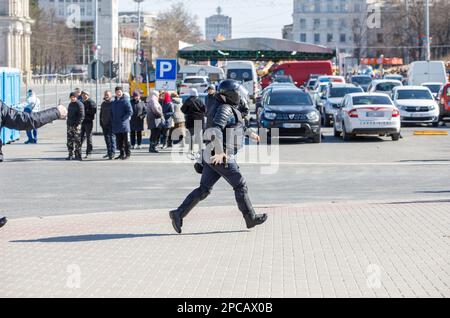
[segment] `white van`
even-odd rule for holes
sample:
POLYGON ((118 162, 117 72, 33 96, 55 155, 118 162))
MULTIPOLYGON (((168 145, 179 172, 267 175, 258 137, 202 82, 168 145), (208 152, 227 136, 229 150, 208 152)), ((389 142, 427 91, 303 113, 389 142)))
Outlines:
POLYGON ((447 82, 447 75, 445 66, 444 62, 440 61, 418 61, 410 64, 410 68, 408 74, 408 85, 419 86, 427 82, 436 82, 444 84, 447 82))
POLYGON ((180 66, 179 72, 179 79, 184 80, 188 77, 208 77, 210 83, 219 83, 225 79, 225 73, 223 69, 218 67, 211 66, 205 65, 186 65, 184 66, 180 66))
POLYGON ((225 64, 224 69, 226 74, 226 78, 242 82, 244 86, 249 93, 250 98, 254 101, 260 90, 260 85, 258 79, 258 77, 254 63, 250 61, 230 61, 225 64))

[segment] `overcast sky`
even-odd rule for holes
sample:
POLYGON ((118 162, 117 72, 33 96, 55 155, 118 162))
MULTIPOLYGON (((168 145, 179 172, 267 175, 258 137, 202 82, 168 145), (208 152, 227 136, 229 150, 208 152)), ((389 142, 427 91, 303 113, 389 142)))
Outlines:
MULTIPOLYGON (((293 0, 182 0, 186 7, 194 14, 198 16, 198 23, 204 33, 205 25, 205 18, 211 15, 215 14, 216 8, 220 5, 223 9, 223 14, 231 16, 233 20, 233 38, 250 37, 262 37, 281 38, 281 30, 284 25, 292 23, 293 0)), ((142 6, 144 10, 157 13, 162 10, 169 8, 172 4, 180 2, 180 0, 144 0, 142 6)), ((120 11, 132 11, 137 10, 137 4, 132 0, 119 0, 119 5, 120 11)))

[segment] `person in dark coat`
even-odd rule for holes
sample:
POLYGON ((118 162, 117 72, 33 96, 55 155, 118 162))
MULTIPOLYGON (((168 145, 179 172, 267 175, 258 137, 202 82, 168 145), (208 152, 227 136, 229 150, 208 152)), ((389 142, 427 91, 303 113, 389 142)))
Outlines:
MULTIPOLYGON (((65 119, 67 115, 67 110, 64 106, 60 105, 54 108, 39 112, 31 113, 20 112, 9 107, 0 100, 0 129, 4 127, 17 130, 24 131, 35 129, 39 128, 58 119, 65 119)), ((0 228, 7 224, 7 217, 0 217, 0 228)), ((3 162, 3 158, 2 147, 3 143, 0 136, 0 162, 3 162)))
POLYGON ((208 86, 207 91, 206 91, 208 95, 206 97, 206 112, 208 108, 208 107, 214 103, 215 102, 216 88, 215 86, 211 84, 211 85, 208 86))
POLYGON ((162 107, 164 116, 165 124, 162 130, 162 136, 161 140, 162 148, 163 149, 169 148, 168 147, 169 134, 172 128, 174 128, 174 117, 175 109, 169 92, 165 92, 161 94, 160 102, 161 100, 162 102, 162 107))
POLYGON ((85 118, 82 124, 81 131, 81 139, 82 145, 86 139, 87 143, 86 156, 87 159, 92 154, 93 148, 93 132, 94 122, 97 111, 97 107, 95 102, 90 98, 90 94, 84 90, 82 93, 83 102, 85 110, 85 118))
POLYGON ((67 126, 67 140, 68 156, 66 160, 70 161, 74 159, 78 161, 82 161, 81 148, 82 148, 81 135, 81 128, 83 121, 85 117, 85 113, 84 104, 80 101, 78 99, 75 92, 70 94, 70 99, 71 101, 68 107, 67 126))
POLYGON ((131 139, 131 143, 132 149, 135 149, 137 143, 137 149, 141 149, 142 141, 142 133, 144 129, 144 121, 147 114, 145 103, 141 99, 141 95, 139 91, 135 91, 133 94, 133 99, 131 100, 131 104, 133 112, 133 115, 131 119, 130 125, 131 131, 130 135, 131 139))
POLYGON ((105 141, 107 148, 107 153, 104 157, 104 159, 109 158, 109 160, 114 159, 116 147, 116 138, 112 128, 112 107, 113 103, 112 96, 112 92, 108 90, 104 94, 104 100, 101 106, 100 115, 100 124, 102 128, 105 141))
POLYGON ((190 93, 190 97, 186 100, 182 107, 182 111, 186 116, 186 127, 190 134, 190 151, 193 152, 194 141, 201 146, 202 140, 201 142, 202 133, 206 111, 206 107, 204 103, 199 99, 198 95, 198 91, 195 89, 191 89, 190 93))
POLYGON ((131 156, 130 143, 127 135, 131 132, 130 125, 130 121, 133 114, 132 107, 129 100, 125 98, 122 86, 115 88, 116 98, 112 106, 112 125, 113 133, 116 135, 117 147, 120 152, 119 156, 114 159, 119 160, 128 160, 131 156))

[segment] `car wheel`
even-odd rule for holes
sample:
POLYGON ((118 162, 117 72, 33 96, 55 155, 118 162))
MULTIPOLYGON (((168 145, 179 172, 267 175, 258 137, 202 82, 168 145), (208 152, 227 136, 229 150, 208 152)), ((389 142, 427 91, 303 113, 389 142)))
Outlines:
POLYGON ((312 142, 316 144, 320 144, 322 141, 322 135, 320 132, 317 136, 316 134, 312 139, 312 142))
POLYGON ((392 141, 399 141, 400 139, 401 134, 399 133, 395 133, 397 134, 393 134, 391 135, 392 141))
POLYGON ((339 138, 341 136, 341 132, 338 132, 336 129, 336 123, 334 123, 334 137, 339 138))
POLYGON ((331 122, 328 116, 324 113, 323 120, 324 127, 331 127, 331 122))
POLYGON ((344 123, 342 127, 343 131, 342 134, 344 142, 345 141, 351 141, 352 137, 352 135, 348 133, 347 133, 344 123))

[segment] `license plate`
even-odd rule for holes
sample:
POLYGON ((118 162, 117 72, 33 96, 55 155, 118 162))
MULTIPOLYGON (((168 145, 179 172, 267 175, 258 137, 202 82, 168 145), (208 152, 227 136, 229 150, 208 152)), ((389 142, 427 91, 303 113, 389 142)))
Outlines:
POLYGON ((368 117, 375 117, 379 118, 380 117, 384 117, 384 112, 373 111, 371 112, 367 112, 366 115, 368 117))
POLYGON ((283 128, 293 129, 297 128, 301 128, 301 124, 295 124, 285 123, 284 125, 283 123, 283 128))
POLYGON ((428 117, 424 115, 419 113, 414 113, 416 114, 412 114, 413 119, 414 118, 417 118, 428 117))

